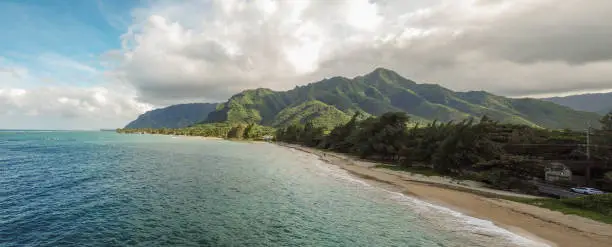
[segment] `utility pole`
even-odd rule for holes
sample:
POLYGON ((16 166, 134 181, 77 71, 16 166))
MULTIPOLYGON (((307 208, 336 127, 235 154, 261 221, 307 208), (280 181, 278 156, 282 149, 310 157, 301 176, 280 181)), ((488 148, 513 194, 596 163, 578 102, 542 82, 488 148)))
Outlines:
POLYGON ((586 168, 586 184, 589 185, 590 183, 591 173, 591 169, 592 163, 590 162, 591 158, 591 154, 590 150, 591 142, 590 135, 591 127, 591 123, 589 120, 588 124, 587 129, 586 135, 587 133, 587 143, 586 147, 587 161, 588 164, 586 168))
POLYGON ((586 146, 586 150, 587 160, 590 160, 590 141, 591 143, 590 136, 591 124, 589 120, 586 134, 586 142, 587 140, 586 146))

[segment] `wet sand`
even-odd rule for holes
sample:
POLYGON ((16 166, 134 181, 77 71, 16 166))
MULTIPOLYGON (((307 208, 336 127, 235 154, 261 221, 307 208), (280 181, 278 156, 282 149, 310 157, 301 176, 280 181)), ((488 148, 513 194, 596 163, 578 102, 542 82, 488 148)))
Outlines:
MULTIPOLYGON (((573 215, 566 215, 562 213, 534 206, 501 199, 487 197, 461 189, 461 190, 435 180, 426 181, 426 177, 415 175, 405 172, 375 167, 375 163, 356 159, 346 155, 326 152, 310 148, 293 145, 282 145, 284 146, 317 155, 324 161, 337 166, 361 178, 392 185, 396 190, 423 200, 447 207, 470 216, 490 221, 499 226, 517 234, 541 242, 545 242, 552 246, 569 247, 581 246, 604 247, 612 247, 612 225, 573 215)), ((500 191, 499 193, 508 193, 500 191)))

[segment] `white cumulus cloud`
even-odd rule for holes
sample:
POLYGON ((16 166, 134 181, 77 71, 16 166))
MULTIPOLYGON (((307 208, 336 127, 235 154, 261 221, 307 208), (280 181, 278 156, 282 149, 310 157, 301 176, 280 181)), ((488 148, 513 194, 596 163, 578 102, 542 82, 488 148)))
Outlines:
POLYGON ((152 103, 166 103, 183 100, 220 101, 241 90, 259 87, 286 89, 334 75, 355 76, 381 66, 388 67, 418 81, 436 83, 458 90, 486 90, 510 96, 612 88, 612 47, 606 44, 612 43, 612 2, 605 0, 578 1, 524 0, 465 0, 411 1, 388 0, 282 1, 213 0, 209 1, 161 1, 135 12, 135 23, 124 36, 117 69, 126 81, 137 89, 141 100, 152 103))
POLYGON ((219 102, 242 90, 261 87, 284 90, 332 76, 355 76, 367 73, 377 67, 386 67, 418 82, 438 84, 456 90, 484 90, 507 96, 550 95, 592 91, 612 90, 612 9, 612 0, 419 0, 415 1, 391 0, 278 1, 274 0, 190 0, 186 1, 154 0, 132 11, 132 22, 120 39, 121 47, 101 54, 99 61, 83 61, 51 52, 37 55, 38 67, 28 67, 0 57, 0 120, 4 126, 22 126, 32 119, 53 119, 58 126, 93 126, 104 125, 121 126, 151 107, 187 102, 219 102))
POLYGON ((107 127, 117 127, 122 125, 144 111, 149 110, 152 106, 135 101, 133 96, 121 94, 103 87, 90 87, 86 88, 68 87, 39 87, 31 89, 10 88, 0 89, 0 120, 4 128, 24 128, 24 125, 39 128, 49 125, 64 129, 69 126, 92 129, 107 127), (35 121, 50 121, 49 118, 55 118, 62 119, 62 121, 54 120, 48 124, 37 122, 23 123, 24 119, 31 119, 35 121), (76 125, 70 122, 83 123, 76 125))
MULTIPOLYGON (((116 127, 123 126, 126 122, 131 120, 144 111, 151 109, 151 105, 137 101, 135 92, 132 88, 122 86, 117 83, 108 83, 79 86, 67 82, 61 83, 46 83, 44 78, 36 73, 32 73, 24 66, 2 59, 0 63, 0 128, 15 128, 19 129, 30 128, 38 129, 43 128, 63 129, 80 128, 93 129, 107 127, 116 127)), ((40 60, 49 66, 40 68, 52 71, 56 68, 67 67, 81 71, 93 76, 102 76, 96 69, 61 56, 49 55, 40 60), (58 62, 53 61, 56 57, 58 62)), ((45 74, 46 71, 39 71, 45 74)))

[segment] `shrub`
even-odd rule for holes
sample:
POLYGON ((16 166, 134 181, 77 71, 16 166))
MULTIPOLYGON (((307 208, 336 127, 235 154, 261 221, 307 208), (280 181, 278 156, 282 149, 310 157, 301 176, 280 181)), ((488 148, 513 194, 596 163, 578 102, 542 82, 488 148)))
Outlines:
POLYGON ((552 184, 563 187, 569 188, 577 186, 577 183, 567 180, 557 180, 550 183, 552 184))
POLYGON ((572 207, 594 211, 608 216, 612 216, 612 194, 603 194, 599 195, 593 195, 574 198, 561 199, 562 203, 572 207))

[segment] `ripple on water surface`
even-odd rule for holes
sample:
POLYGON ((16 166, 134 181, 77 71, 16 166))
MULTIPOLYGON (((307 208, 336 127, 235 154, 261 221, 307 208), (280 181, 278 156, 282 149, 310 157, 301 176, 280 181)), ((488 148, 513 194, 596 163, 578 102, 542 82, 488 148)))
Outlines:
POLYGON ((478 220, 441 207, 374 186, 353 177, 336 167, 322 162, 312 155, 268 144, 256 144, 143 135, 120 135, 108 132, 24 132, 0 134, 0 242, 8 246, 158 246, 162 245, 201 246, 537 246, 537 244, 499 228, 486 221, 478 220))

